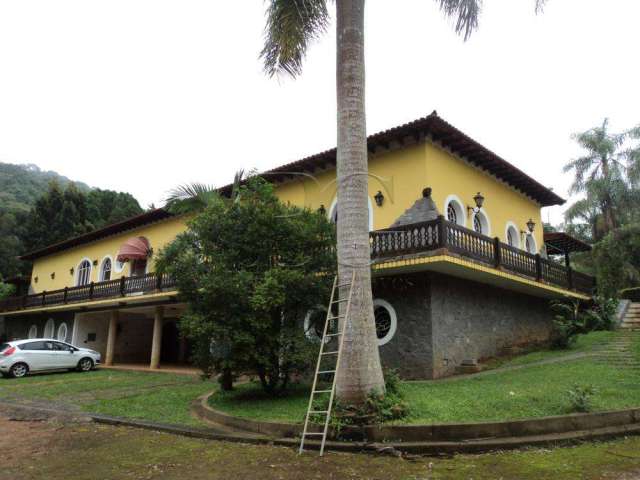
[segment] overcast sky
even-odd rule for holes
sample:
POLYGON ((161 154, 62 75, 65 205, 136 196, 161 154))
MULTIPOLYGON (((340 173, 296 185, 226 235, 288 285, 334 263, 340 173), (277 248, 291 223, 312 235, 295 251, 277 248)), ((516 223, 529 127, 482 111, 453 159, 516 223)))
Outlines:
MULTIPOLYGON (((0 5, 0 162, 33 163, 93 186, 131 192, 145 206, 153 202, 159 205, 171 186, 196 181, 222 185, 230 182, 236 169, 268 169, 335 146, 335 26, 310 49, 304 75, 298 79, 269 79, 263 74, 258 56, 262 43, 265 4, 260 0, 172 0, 1 0, 0 5)), ((466 43, 457 37, 432 0, 368 0, 366 21, 368 133, 372 133, 427 115, 435 108, 442 117, 560 194, 566 195, 570 179, 561 175, 561 165, 578 153, 569 135, 593 127, 609 116, 613 129, 625 129, 640 122, 638 43, 639 0, 549 0, 543 15, 534 16, 534 0, 486 0, 479 31, 466 43)), ((551 208, 551 221, 561 221, 561 209, 551 208)))

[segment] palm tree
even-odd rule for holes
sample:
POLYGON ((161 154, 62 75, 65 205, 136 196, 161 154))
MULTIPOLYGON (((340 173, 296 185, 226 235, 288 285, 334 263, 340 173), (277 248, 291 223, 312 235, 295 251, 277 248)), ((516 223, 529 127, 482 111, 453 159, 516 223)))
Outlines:
MULTIPOLYGON (((336 0, 337 70, 336 74, 337 100, 337 169, 338 203, 337 246, 339 283, 345 283, 351 279, 352 271, 357 272, 351 311, 350 327, 345 336, 345 345, 337 388, 338 397, 345 403, 361 403, 372 390, 384 391, 384 381, 380 362, 375 329, 370 276, 370 260, 367 211, 368 175, 365 104, 364 21, 365 0, 336 0)), ((300 74, 309 43, 324 33, 329 26, 328 0, 268 0, 265 42, 261 55, 267 73, 272 76, 282 72, 295 77, 300 74)), ((437 0, 445 16, 455 19, 455 31, 466 39, 477 28, 482 0, 437 0)), ((541 9, 545 0, 536 0, 536 10, 541 9)))
POLYGON ((585 193, 590 204, 597 203, 603 217, 605 232, 609 232, 620 226, 618 210, 620 205, 629 194, 625 174, 628 166, 630 173, 634 172, 633 158, 629 150, 621 150, 629 138, 631 132, 615 133, 610 133, 608 127, 608 118, 600 126, 572 136, 584 150, 586 154, 569 162, 563 167, 564 172, 574 172, 575 177, 570 189, 570 194, 585 193))

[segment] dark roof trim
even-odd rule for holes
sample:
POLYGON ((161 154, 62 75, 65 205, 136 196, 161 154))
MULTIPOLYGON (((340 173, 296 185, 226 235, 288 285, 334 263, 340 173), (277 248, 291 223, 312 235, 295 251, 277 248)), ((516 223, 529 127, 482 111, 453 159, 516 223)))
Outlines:
POLYGON ((154 209, 134 217, 129 218, 125 220, 90 232, 79 236, 68 239, 46 247, 25 254, 20 257, 21 260, 32 260, 78 246, 84 244, 117 234, 152 223, 175 216, 165 209, 154 209))
POLYGON ((564 232, 544 232, 544 242, 547 247, 547 253, 552 255, 569 253, 574 252, 584 252, 591 251, 592 247, 588 244, 564 232))
MULTIPOLYGON (((464 158, 472 164, 484 170, 533 199, 543 206, 561 205, 566 201, 548 188, 544 186, 505 160, 445 121, 434 112, 428 116, 369 136, 367 141, 369 152, 375 152, 377 147, 389 148, 392 142, 403 142, 407 139, 414 141, 421 141, 425 138, 429 138, 447 148, 456 154, 464 158)), ((334 148, 267 171, 261 174, 267 180, 273 182, 283 181, 293 178, 297 172, 311 172, 331 166, 336 166, 336 149, 334 148)), ((229 193, 231 185, 220 188, 221 194, 229 193)))

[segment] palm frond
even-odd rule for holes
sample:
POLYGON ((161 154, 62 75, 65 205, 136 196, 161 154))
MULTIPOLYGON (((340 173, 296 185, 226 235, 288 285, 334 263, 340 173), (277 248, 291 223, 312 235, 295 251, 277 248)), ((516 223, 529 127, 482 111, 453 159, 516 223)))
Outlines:
POLYGON ((465 41, 470 37, 474 30, 478 29, 478 21, 480 15, 482 0, 439 0, 440 8, 446 16, 454 19, 454 27, 456 34, 462 34, 465 41))
POLYGON ((273 76, 280 72, 284 72, 294 77, 300 74, 302 70, 302 65, 310 42, 326 32, 329 21, 329 14, 326 0, 269 0, 269 5, 266 12, 265 43, 260 56, 264 63, 264 68, 269 76, 273 76))
POLYGON ((213 198, 217 197, 217 190, 212 186, 200 183, 192 183, 178 186, 170 191, 165 201, 165 208, 174 213, 179 214, 196 212, 206 207, 213 198))

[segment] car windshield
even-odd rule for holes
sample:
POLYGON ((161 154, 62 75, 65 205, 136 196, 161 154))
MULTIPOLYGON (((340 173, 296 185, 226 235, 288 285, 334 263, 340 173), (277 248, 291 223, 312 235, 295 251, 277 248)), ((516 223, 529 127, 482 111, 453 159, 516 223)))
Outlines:
POLYGON ((0 345, 0 353, 9 348, 10 346, 11 345, 7 343, 3 343, 1 344, 0 345))

